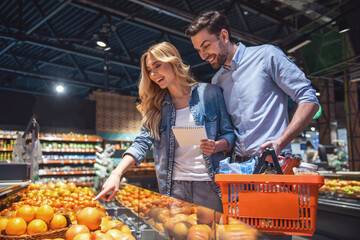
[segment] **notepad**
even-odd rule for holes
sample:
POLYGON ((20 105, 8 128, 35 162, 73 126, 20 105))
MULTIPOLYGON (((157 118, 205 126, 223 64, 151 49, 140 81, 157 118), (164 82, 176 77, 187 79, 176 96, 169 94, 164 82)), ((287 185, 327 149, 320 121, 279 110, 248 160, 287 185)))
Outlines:
POLYGON ((207 136, 206 131, 204 126, 173 126, 172 129, 177 141, 181 147, 185 146, 189 146, 200 145, 200 140, 205 139, 207 139, 207 136))

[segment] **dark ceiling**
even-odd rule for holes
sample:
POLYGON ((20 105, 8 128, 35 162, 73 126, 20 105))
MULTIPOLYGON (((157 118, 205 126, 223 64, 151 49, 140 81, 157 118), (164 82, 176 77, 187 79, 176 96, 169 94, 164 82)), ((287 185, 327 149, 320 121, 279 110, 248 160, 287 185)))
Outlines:
POLYGON ((338 23, 353 13, 357 7, 343 9, 348 3, 357 1, 321 0, 225 0, 221 1, 215 0, 110 0, 106 1, 92 0, 6 0, 0 2, 0 90, 47 95, 55 95, 54 87, 59 83, 66 87, 65 95, 74 97, 87 98, 92 91, 100 90, 135 96, 138 94, 137 83, 139 75, 139 57, 154 42, 169 41, 178 48, 185 62, 191 65, 193 72, 199 81, 209 82, 214 72, 209 65, 201 60, 191 43, 184 35, 184 31, 193 19, 203 10, 220 10, 226 14, 233 28, 233 36, 236 41, 241 41, 247 45, 257 45, 267 43, 275 44, 286 51, 305 39, 312 37, 311 43, 289 55, 306 73, 313 80, 320 78, 336 78, 341 86, 343 69, 346 63, 352 78, 356 78, 360 71, 358 52, 351 33, 339 34, 338 23), (107 52, 96 46, 97 37, 108 30, 111 49, 107 52), (344 55, 344 48, 349 50, 349 54, 344 55), (325 49, 331 53, 324 54, 325 49))

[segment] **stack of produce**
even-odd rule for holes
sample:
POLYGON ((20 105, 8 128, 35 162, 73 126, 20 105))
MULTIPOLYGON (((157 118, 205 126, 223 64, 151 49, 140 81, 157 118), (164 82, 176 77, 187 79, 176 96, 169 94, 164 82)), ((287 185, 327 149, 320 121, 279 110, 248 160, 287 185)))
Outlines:
POLYGON ((162 234, 176 240, 191 240, 208 239, 206 240, 218 239, 222 240, 229 239, 243 239, 254 240, 259 237, 259 232, 245 224, 237 220, 226 217, 220 213, 204 207, 199 206, 162 195, 130 185, 126 185, 117 196, 117 200, 126 207, 132 209, 134 213, 142 217, 154 228, 162 234), (219 225, 221 218, 226 219, 227 225, 219 225))
POLYGON ((73 183, 69 183, 57 182, 59 183, 37 184, 31 184, 27 190, 23 192, 20 201, 12 203, 10 207, 3 209, 0 213, 0 229, 1 235, 0 239, 13 239, 16 235, 25 238, 30 235, 34 239, 43 239, 88 240, 92 239, 96 240, 100 239, 109 240, 119 239, 126 240, 132 240, 134 239, 128 226, 117 220, 112 220, 107 214, 104 207, 98 201, 92 201, 94 194, 87 188, 78 187, 73 183))

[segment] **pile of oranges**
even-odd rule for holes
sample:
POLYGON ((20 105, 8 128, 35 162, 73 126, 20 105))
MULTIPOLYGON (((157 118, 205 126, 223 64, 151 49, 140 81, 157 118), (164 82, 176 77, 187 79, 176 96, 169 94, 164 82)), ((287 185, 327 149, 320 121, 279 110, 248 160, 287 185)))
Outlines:
POLYGON ((36 184, 32 183, 24 193, 21 200, 12 204, 10 207, 0 212, 0 236, 2 232, 8 236, 25 236, 44 233, 49 231, 61 229, 68 227, 70 219, 72 225, 66 231, 64 238, 56 238, 56 240, 100 240, 98 239, 109 240, 119 239, 128 240, 134 240, 129 227, 117 220, 112 220, 107 214, 104 207, 97 201, 92 201, 94 195, 89 188, 78 187, 73 183, 60 183, 36 184))
POLYGON ((44 205, 40 207, 33 207, 28 205, 24 205, 15 212, 14 212, 12 217, 8 218, 2 217, 0 221, 1 230, 5 230, 6 235, 15 236, 30 235, 47 232, 49 229, 54 230, 64 228, 67 226, 67 220, 63 215, 59 214, 54 214, 54 211, 52 207, 48 205, 44 205))

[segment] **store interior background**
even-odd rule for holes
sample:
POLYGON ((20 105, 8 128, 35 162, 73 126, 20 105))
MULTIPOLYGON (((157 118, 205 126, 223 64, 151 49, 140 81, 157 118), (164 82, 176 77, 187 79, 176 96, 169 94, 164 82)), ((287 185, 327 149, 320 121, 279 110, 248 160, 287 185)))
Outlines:
MULTIPOLYGON (((139 61, 142 53, 155 42, 169 41, 178 48, 185 62, 189 64, 197 80, 208 83, 215 72, 208 63, 202 61, 184 33, 185 29, 201 11, 213 9, 223 11, 230 20, 234 41, 240 41, 248 46, 270 43, 279 47, 303 70, 317 92, 322 112, 292 143, 293 153, 301 155, 305 161, 317 163, 323 171, 357 172, 354 180, 360 179, 360 116, 359 112, 360 88, 360 2, 356 0, 279 0, 205 1, 167 0, 163 1, 113 0, 102 1, 96 0, 63 0, 45 1, 5 0, 0 3, 0 102, 2 106, 0 114, 0 131, 24 131, 34 113, 42 133, 71 133, 100 136, 104 144, 121 145, 114 156, 116 163, 121 161, 121 155, 138 133, 141 125, 141 117, 135 106, 139 104, 137 84, 140 72, 139 61), (61 94, 55 90, 58 85, 65 87, 61 94), (96 44, 101 39, 108 45, 101 47, 96 44)), ((353 239, 354 234, 360 234, 358 229, 350 229, 340 234, 338 229, 345 229, 359 221, 360 213, 359 206, 351 214, 338 209, 330 218, 327 208, 320 209, 320 229, 316 239, 353 239), (357 211, 359 215, 333 223, 326 220, 352 214, 357 211)), ((128 176, 128 181, 156 191, 156 180, 153 166, 141 171, 134 169, 128 176)), ((289 99, 290 119, 296 108, 295 104, 289 99)), ((152 151, 144 162, 152 163, 152 151)))

